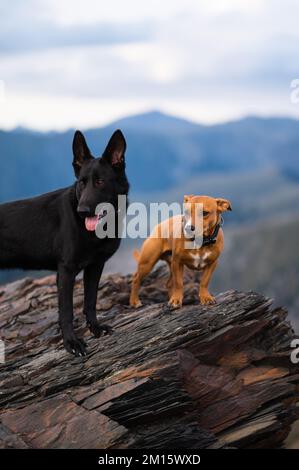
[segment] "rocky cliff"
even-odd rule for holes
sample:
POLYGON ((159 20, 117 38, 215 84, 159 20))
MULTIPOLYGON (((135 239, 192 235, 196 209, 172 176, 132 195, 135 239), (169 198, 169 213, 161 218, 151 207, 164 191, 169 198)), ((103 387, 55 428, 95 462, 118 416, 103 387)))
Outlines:
POLYGON ((64 351, 57 323, 57 302, 55 277, 51 276, 37 280, 26 279, 0 288, 0 331, 6 350, 6 363, 0 366, 0 448, 159 448, 276 447, 281 446, 298 414, 295 404, 298 399, 299 370, 290 360, 290 343, 294 335, 283 309, 272 309, 270 300, 254 292, 245 293, 230 291, 217 296, 217 305, 202 307, 198 305, 192 275, 186 278, 186 302, 181 310, 169 310, 166 306, 165 271, 161 267, 147 278, 140 293, 145 305, 136 311, 127 307, 131 276, 110 275, 101 281, 98 296, 98 312, 101 319, 113 327, 113 335, 93 339, 86 327, 82 311, 82 280, 77 281, 75 291, 75 322, 77 333, 87 339, 89 355, 83 358, 74 358, 64 351))

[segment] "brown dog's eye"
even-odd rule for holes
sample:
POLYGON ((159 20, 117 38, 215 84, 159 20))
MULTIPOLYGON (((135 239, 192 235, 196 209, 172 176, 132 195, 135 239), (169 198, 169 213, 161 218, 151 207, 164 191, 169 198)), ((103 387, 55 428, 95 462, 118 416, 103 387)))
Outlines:
POLYGON ((96 179, 95 182, 95 186, 98 187, 104 187, 105 185, 105 184, 104 180, 100 179, 96 179))
POLYGON ((203 216, 205 217, 209 215, 209 212, 205 211, 203 211, 203 216))

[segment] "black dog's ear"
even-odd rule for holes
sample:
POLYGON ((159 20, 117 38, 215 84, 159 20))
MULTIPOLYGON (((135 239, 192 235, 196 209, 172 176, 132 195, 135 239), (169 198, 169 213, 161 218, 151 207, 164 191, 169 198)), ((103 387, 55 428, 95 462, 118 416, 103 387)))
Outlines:
POLYGON ((85 160, 93 159, 93 158, 87 145, 84 136, 81 132, 77 130, 74 135, 72 147, 73 149, 73 156, 74 154, 73 162, 73 166, 76 177, 78 177, 82 166, 85 160))
POLYGON ((119 168, 123 167, 124 163, 124 156, 126 149, 126 142, 124 136, 120 130, 116 130, 111 137, 105 150, 103 154, 103 158, 107 161, 114 167, 119 168))

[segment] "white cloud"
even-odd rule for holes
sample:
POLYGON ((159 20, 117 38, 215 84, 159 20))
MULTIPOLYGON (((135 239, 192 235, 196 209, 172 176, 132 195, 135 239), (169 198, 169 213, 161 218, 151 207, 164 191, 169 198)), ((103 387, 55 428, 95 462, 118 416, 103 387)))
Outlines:
POLYGON ((18 1, 19 9, 8 3, 1 18, 4 28, 13 24, 16 30, 25 23, 26 51, 23 44, 18 44, 18 37, 11 29, 7 44, 14 44, 14 51, 0 55, 0 79, 5 81, 8 99, 5 112, 0 113, 0 125, 7 127, 20 124, 43 128, 63 128, 79 124, 84 126, 95 125, 126 114, 156 108, 206 122, 224 120, 248 114, 282 114, 297 115, 298 109, 289 103, 289 85, 292 79, 299 77, 299 70, 296 59, 299 34, 297 23, 299 7, 295 0, 285 0, 283 9, 279 0, 220 0, 213 2, 209 0, 153 0, 149 2, 112 0, 108 2, 67 0, 30 0, 31 9, 24 7, 25 3, 18 1), (36 13, 36 21, 54 25, 52 33, 40 31, 40 43, 36 44, 31 16, 32 7, 36 13), (106 31, 97 31, 104 24, 106 31), (101 109, 101 116, 97 117, 97 109, 101 109), (118 31, 117 44, 113 39, 118 31), (48 111, 41 114, 41 108, 48 111), (55 34, 59 30, 62 36, 55 34))
POLYGON ((255 114, 266 116, 276 115, 283 116, 287 115, 299 118, 299 104, 291 104, 290 97, 291 89, 287 89, 285 94, 273 94, 242 92, 234 90, 220 94, 215 87, 215 92, 208 95, 204 93, 196 98, 179 98, 174 100, 167 97, 161 98, 149 98, 145 96, 141 98, 88 98, 68 97, 56 95, 49 96, 27 93, 23 94, 6 92, 5 100, 1 105, 2 110, 0 114, 0 128, 10 129, 18 125, 44 131, 51 129, 64 130, 70 127, 83 129, 101 126, 125 116, 144 112, 148 110, 159 109, 170 114, 181 116, 187 119, 208 124, 255 114))
POLYGON ((111 0, 103 2, 98 0, 86 0, 83 2, 80 0, 41 0, 47 10, 49 17, 62 24, 82 24, 80 23, 90 24, 96 21, 103 21, 120 23, 132 21, 142 21, 146 19, 157 20, 167 20, 171 17, 184 11, 197 10, 200 2, 208 6, 209 1, 198 2, 197 0, 152 0, 147 2, 138 0, 111 0))

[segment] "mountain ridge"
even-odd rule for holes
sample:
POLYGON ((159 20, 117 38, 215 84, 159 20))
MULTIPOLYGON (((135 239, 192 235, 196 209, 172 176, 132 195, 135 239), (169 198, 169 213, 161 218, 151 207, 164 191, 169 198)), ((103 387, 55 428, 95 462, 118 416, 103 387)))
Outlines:
MULTIPOLYGON (((297 156, 299 145, 299 121, 279 118, 256 118, 252 117, 219 125, 203 126, 156 111, 129 117, 103 127, 84 131, 88 143, 94 155, 99 155, 103 150, 111 134, 117 127, 121 127, 126 137, 128 145, 127 156, 127 169, 133 192, 150 192, 174 188, 179 184, 187 182, 191 178, 212 173, 222 173, 226 175, 237 172, 260 171, 266 168, 274 167, 289 178, 299 180, 299 164, 297 156)), ((19 129, 11 132, 0 131, 0 144, 2 169, 0 177, 0 202, 30 196, 69 185, 74 181, 71 163, 73 130, 62 132, 37 133, 19 129)))
POLYGON ((205 129, 230 126, 246 123, 257 122, 267 122, 278 123, 299 124, 299 119, 285 115, 286 116, 272 116, 246 115, 246 116, 229 120, 212 123, 206 123, 194 121, 191 119, 186 118, 167 113, 156 109, 155 109, 143 112, 131 114, 111 121, 101 126, 94 126, 84 127, 84 126, 70 127, 63 130, 58 130, 50 129, 45 131, 19 125, 10 130, 0 129, 0 132, 15 133, 30 133, 40 135, 52 134, 57 135, 75 131, 77 127, 79 127, 83 132, 96 131, 121 125, 133 124, 139 124, 138 121, 140 120, 151 125, 155 121, 160 121, 167 120, 175 123, 180 122, 183 124, 205 129))

